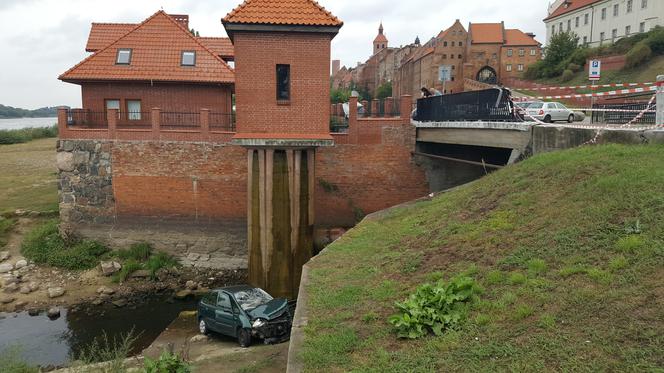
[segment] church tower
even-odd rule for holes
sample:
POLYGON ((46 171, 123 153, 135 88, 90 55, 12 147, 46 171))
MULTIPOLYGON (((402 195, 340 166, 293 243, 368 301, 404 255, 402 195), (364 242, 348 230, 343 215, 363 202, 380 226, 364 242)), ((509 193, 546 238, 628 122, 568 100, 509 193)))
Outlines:
POLYGON ((379 28, 379 33, 375 39, 373 43, 373 54, 375 54, 388 47, 388 40, 385 36, 384 33, 384 29, 381 21, 379 28))

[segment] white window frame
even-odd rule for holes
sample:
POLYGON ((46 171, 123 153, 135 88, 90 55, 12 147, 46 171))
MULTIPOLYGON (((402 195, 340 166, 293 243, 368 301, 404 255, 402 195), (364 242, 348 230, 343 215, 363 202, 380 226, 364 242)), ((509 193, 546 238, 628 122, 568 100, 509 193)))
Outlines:
POLYGON ((618 17, 619 15, 619 4, 614 4, 613 9, 613 15, 614 17, 618 17))
POLYGON ((602 8, 601 11, 601 20, 606 20, 607 14, 607 10, 606 8, 602 8))
POLYGON ((524 71, 524 65, 522 64, 518 64, 517 66, 517 70, 520 72, 524 71))
POLYGON ((633 9, 633 0, 627 0, 626 9, 626 13, 631 13, 633 9))
POLYGON ((130 65, 131 63, 132 55, 133 53, 131 48, 118 48, 117 50, 115 63, 117 64, 115 65, 130 65), (126 55, 127 57, 127 61, 125 62, 120 62, 121 60, 121 55, 126 55))
POLYGON ((141 104, 142 106, 141 100, 126 100, 127 110, 127 119, 131 121, 138 121, 142 119, 141 116, 141 104), (138 103, 138 106, 132 108, 132 104, 135 104, 138 103))
POLYGON ((512 66, 511 64, 507 64, 506 66, 506 70, 507 72, 511 72, 512 70, 512 66))
POLYGON ((507 50, 507 56, 509 57, 513 56, 513 48, 512 50, 511 48, 507 50))
POLYGON ((648 0, 642 0, 641 5, 641 9, 646 9, 648 6, 648 0))
POLYGON ((587 12, 584 16, 584 25, 588 25, 589 21, 589 15, 587 12))
POLYGON ((537 50, 535 48, 531 48, 530 53, 531 56, 536 56, 537 54, 537 50))
POLYGON ((519 51, 519 56, 521 57, 525 56, 525 50, 524 48, 520 48, 519 51))

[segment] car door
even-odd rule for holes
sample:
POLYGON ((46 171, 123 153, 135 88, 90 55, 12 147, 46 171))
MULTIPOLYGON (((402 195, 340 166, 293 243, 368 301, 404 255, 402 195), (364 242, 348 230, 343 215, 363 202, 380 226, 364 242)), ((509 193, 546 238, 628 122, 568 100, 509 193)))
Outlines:
POLYGON ((204 320, 209 329, 214 331, 218 331, 218 327, 216 323, 215 316, 215 312, 218 296, 218 292, 212 292, 203 296, 199 309, 201 319, 204 320))
POLYGON ((231 307, 231 303, 230 298, 228 294, 224 292, 220 292, 218 296, 217 302, 217 306, 215 309, 215 322, 219 329, 220 333, 231 336, 235 336, 235 324, 233 312, 231 307))
POLYGON ((572 111, 568 109, 565 105, 558 103, 561 114, 561 120, 565 120, 566 122, 569 118, 569 115, 574 113, 572 111))

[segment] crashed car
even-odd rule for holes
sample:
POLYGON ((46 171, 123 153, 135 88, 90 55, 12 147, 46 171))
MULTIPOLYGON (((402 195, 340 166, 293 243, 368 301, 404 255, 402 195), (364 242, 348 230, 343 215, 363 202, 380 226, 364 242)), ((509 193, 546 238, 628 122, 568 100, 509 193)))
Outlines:
POLYGON ((236 338, 241 347, 249 347, 254 339, 261 339, 267 344, 283 342, 289 340, 292 318, 287 299, 275 299, 262 289, 246 285, 221 288, 214 290, 204 296, 198 304, 198 318, 199 329, 202 334, 208 334, 210 331, 236 338))

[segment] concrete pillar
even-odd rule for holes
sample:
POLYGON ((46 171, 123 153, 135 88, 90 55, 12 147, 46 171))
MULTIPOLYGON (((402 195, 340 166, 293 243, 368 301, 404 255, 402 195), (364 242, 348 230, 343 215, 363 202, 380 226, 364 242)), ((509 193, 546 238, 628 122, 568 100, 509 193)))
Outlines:
POLYGON ((159 140, 160 138, 160 129, 161 109, 159 108, 152 108, 151 111, 151 127, 154 140, 159 140))
POLYGON ((107 116, 108 128, 109 138, 111 139, 115 139, 116 137, 117 125, 119 113, 119 109, 107 109, 107 116))
POLYGON ((656 103, 657 105, 656 122, 660 130, 664 130, 664 75, 659 75, 657 78, 657 92, 656 103))
POLYGON ((200 115, 201 133, 202 137, 206 140, 209 140, 210 136, 210 110, 208 109, 202 108, 200 111, 200 115))
POLYGON ((66 138, 67 133, 68 119, 67 108, 65 107, 58 107, 57 115, 58 121, 58 128, 59 138, 66 138))
POLYGON ((248 231, 249 253, 249 282, 268 291, 272 296, 293 298, 297 295, 302 267, 313 255, 313 199, 315 182, 314 175, 315 149, 248 149, 248 231))

